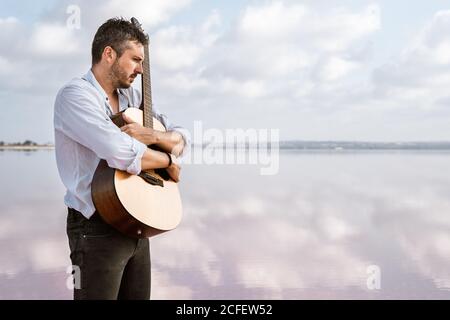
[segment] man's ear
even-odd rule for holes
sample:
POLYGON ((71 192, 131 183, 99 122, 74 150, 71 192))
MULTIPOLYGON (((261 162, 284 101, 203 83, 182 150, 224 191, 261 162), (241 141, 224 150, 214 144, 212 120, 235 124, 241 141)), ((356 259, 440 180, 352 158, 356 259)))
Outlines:
POLYGON ((115 50, 111 47, 109 46, 105 47, 105 48, 103 52, 103 58, 109 63, 107 64, 112 64, 116 60, 117 54, 115 50))

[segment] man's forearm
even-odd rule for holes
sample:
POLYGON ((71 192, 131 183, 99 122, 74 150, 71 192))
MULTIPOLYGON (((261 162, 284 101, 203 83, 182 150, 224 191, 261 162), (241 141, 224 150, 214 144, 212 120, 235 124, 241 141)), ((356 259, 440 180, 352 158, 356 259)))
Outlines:
POLYGON ((185 146, 185 142, 182 135, 176 131, 170 131, 164 132, 145 127, 128 119, 125 113, 123 113, 124 120, 128 123, 120 128, 122 132, 123 132, 147 145, 155 145, 162 149, 163 151, 168 152, 178 157, 182 152, 185 146))
POLYGON ((143 170, 152 169, 167 168, 169 164, 169 159, 167 154, 159 151, 157 151, 147 148, 141 160, 141 169, 143 170))

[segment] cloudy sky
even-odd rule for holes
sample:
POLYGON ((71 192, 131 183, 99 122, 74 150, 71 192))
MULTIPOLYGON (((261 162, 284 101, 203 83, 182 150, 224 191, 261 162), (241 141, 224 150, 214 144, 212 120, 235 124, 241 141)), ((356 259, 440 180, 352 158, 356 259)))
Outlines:
POLYGON ((65 0, 18 1, 0 0, 0 99, 1 113, 0 140, 11 142, 31 139, 40 142, 53 142, 52 115, 54 98, 59 88, 72 78, 83 74, 90 68, 90 44, 97 27, 111 16, 137 17, 151 36, 152 75, 154 104, 176 122, 192 130, 196 120, 203 121, 203 128, 231 129, 235 128, 280 129, 281 139, 322 140, 419 141, 450 140, 450 2, 442 0, 414 1, 400 0, 282 1, 156 0, 113 0, 109 1, 65 0), (71 22, 71 4, 80 9, 80 28, 69 28, 66 23, 71 22))

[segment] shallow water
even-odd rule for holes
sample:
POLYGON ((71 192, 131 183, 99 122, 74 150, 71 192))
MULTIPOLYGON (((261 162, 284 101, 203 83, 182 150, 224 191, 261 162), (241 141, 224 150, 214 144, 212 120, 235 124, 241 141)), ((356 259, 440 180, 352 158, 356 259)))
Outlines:
MULTIPOLYGON (((185 215, 181 224, 176 230, 151 239, 152 271, 152 299, 405 299, 450 298, 450 177, 447 169, 450 158, 449 152, 329 152, 281 151, 279 173, 272 176, 260 176, 260 167, 249 165, 184 165, 181 187, 185 215)), ((65 228, 66 210, 63 202, 64 190, 57 172, 53 150, 32 152, 14 151, 0 151, 0 299, 71 299, 72 293, 66 286, 68 275, 65 271, 70 264, 65 228)))

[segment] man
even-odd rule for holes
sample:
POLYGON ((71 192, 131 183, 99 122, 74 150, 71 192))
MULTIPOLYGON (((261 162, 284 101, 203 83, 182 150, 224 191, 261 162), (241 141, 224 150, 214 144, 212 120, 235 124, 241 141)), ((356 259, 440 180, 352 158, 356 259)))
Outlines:
POLYGON ((167 132, 158 132, 135 123, 130 123, 130 119, 123 118, 128 124, 119 129, 110 119, 111 116, 129 107, 139 107, 141 103, 141 93, 130 86, 137 75, 143 73, 144 47, 148 40, 140 28, 127 20, 115 18, 107 21, 96 32, 92 46, 92 67, 84 77, 73 79, 58 92, 55 103, 54 120, 56 158, 59 174, 67 190, 64 200, 68 208, 67 229, 75 282, 74 299, 150 299, 150 252, 148 239, 136 239, 126 236, 104 222, 96 211, 91 196, 91 184, 93 176, 100 159, 105 159, 110 167, 138 175, 144 169, 167 168, 167 172, 174 181, 179 181, 180 166, 169 158, 171 153, 178 157, 189 144, 189 133, 184 129, 171 123, 164 115, 155 110, 153 115, 165 125, 167 132), (158 145, 161 152, 146 148, 151 144, 158 145))

